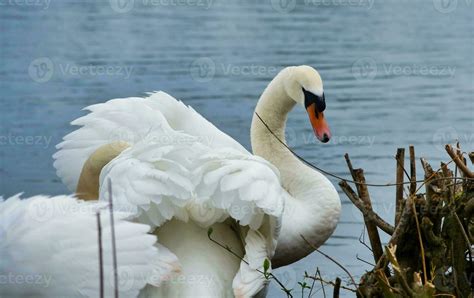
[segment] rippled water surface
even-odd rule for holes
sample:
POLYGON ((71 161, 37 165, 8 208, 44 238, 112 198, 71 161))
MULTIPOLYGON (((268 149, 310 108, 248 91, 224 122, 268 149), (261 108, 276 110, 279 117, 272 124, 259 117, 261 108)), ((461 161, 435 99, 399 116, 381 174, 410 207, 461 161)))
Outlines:
MULTIPOLYGON (((395 163, 393 157, 397 148, 415 144, 418 152, 436 164, 446 157, 441 144, 459 138, 467 149, 474 149, 473 52, 473 4, 468 0, 448 1, 309 1, 153 1, 141 0, 46 2, 39 0, 39 6, 3 1, 0 8, 0 80, 0 123, 0 193, 7 196, 23 191, 28 195, 40 193, 57 194, 68 192, 56 177, 51 158, 55 145, 71 128, 67 123, 83 114, 80 108, 112 98, 143 95, 145 91, 164 90, 188 103, 224 131, 249 148, 249 130, 252 111, 261 92, 278 70, 287 65, 309 64, 317 68, 323 77, 328 108, 327 113, 334 135, 333 141, 325 146, 315 142, 306 116, 301 108, 292 112, 289 121, 288 141, 301 155, 325 169, 340 175, 347 175, 343 154, 349 152, 356 167, 364 167, 370 182, 388 182, 394 179, 395 163)), ((334 235, 322 249, 338 260, 358 278, 369 267, 356 257, 372 262, 370 253, 358 240, 364 225, 357 212, 342 194, 343 208, 341 221, 334 235)), ((347 278, 340 269, 320 255, 314 254, 296 264, 276 272, 291 288, 305 271, 312 275, 318 265, 325 279, 347 278)), ((392 221, 394 192, 391 188, 371 188, 375 209, 392 221)), ((279 294, 278 288, 272 287, 271 295, 279 294)), ((323 296, 319 284, 315 296, 323 296)))

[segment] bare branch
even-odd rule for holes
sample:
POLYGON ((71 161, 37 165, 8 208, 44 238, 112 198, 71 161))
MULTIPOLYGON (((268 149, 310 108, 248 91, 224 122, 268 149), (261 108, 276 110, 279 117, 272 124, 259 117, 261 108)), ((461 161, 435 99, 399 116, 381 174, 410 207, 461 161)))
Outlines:
POLYGON ((452 146, 448 144, 445 149, 449 155, 456 164, 459 169, 466 175, 466 177, 473 179, 474 177, 474 173, 469 170, 466 165, 452 147, 452 146))

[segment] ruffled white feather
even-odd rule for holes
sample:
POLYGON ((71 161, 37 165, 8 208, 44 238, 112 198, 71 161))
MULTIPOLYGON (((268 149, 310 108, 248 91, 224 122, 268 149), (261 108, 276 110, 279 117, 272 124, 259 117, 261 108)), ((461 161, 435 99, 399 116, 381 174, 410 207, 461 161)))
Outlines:
MULTIPOLYGON (((113 183, 115 205, 119 210, 132 213, 141 222, 157 227, 174 218, 184 221, 192 220, 202 227, 208 227, 231 218, 254 231, 260 230, 266 246, 266 257, 270 259, 275 251, 284 205, 286 191, 281 187, 278 170, 264 159, 251 154, 237 142, 222 132, 192 109, 163 92, 156 92, 145 98, 128 98, 111 100, 103 104, 94 105, 87 108, 91 113, 71 123, 81 127, 65 137, 63 142, 57 146, 59 150, 54 156, 57 172, 65 184, 72 190, 76 188, 82 166, 90 155, 101 146, 116 141, 127 141, 131 146, 104 167, 100 176, 100 198, 108 197, 108 181, 113 183)), ((250 270, 241 270, 240 279, 246 284, 252 277, 244 278, 250 270)), ((247 286, 243 296, 252 292, 247 286)), ((260 285, 251 287, 259 290, 260 285)), ((261 279, 256 279, 263 286, 261 279)))
MULTIPOLYGON (((0 199, 0 276, 6 279, 0 288, 0 297, 99 297, 100 280, 99 275, 99 260, 98 229, 96 212, 106 207, 104 203, 87 203, 70 196, 58 196, 54 197, 38 196, 23 200, 17 195, 6 200, 0 199)), ((115 224, 119 280, 119 297, 136 297, 146 284, 158 285, 177 269, 177 259, 165 248, 156 244, 156 236, 148 234, 150 226, 128 221, 129 214, 124 212, 115 212, 115 224)), ((103 283, 106 297, 112 296, 114 287, 113 276, 111 234, 108 212, 101 211, 104 279, 103 283)))

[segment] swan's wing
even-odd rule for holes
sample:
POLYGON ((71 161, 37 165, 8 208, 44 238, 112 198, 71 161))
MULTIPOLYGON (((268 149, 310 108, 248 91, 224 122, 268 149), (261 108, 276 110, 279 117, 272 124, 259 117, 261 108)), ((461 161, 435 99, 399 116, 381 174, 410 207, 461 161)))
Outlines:
MULTIPOLYGON (((86 203, 67 196, 48 197, 38 196, 25 200, 16 196, 0 202, 0 275, 10 277, 12 282, 0 287, 0 296, 12 297, 21 296, 48 297, 98 297, 100 286, 98 252, 98 233, 96 212, 99 208, 103 208, 104 204, 86 203)), ((173 264, 173 257, 165 248, 154 246, 157 240, 155 236, 148 234, 149 226, 127 221, 127 213, 115 212, 115 221, 119 282, 119 292, 121 297, 136 297, 141 289, 148 283, 159 285, 161 279, 171 272, 173 268, 164 266, 163 262, 173 264)), ((109 214, 107 210, 101 212, 104 276, 103 283, 106 296, 113 296, 113 285, 111 235, 109 214)))
POLYGON ((260 157, 242 153, 228 148, 221 148, 214 150, 209 150, 202 154, 196 161, 199 165, 194 174, 201 178, 198 182, 196 190, 197 201, 198 205, 206 204, 224 212, 244 226, 248 226, 254 230, 259 229, 262 224, 265 214, 279 219, 283 210, 285 190, 281 187, 278 171, 268 162, 260 157))
POLYGON ((90 155, 101 146, 116 141, 124 141, 132 145, 141 141, 155 141, 164 144, 170 141, 161 136, 173 131, 182 132, 180 142, 186 142, 188 138, 195 138, 200 142, 211 148, 227 147, 244 153, 248 153, 240 144, 221 131, 191 108, 163 92, 156 92, 145 98, 127 98, 110 100, 105 103, 93 105, 86 108, 90 113, 70 123, 81 127, 63 138, 63 142, 57 146, 58 152, 53 156, 55 160, 54 164, 58 175, 71 191, 75 191, 77 186, 80 173, 85 162, 90 155))
MULTIPOLYGON (((108 198, 108 182, 112 182, 115 206, 121 210, 133 213, 137 220, 157 227, 174 217, 184 221, 192 220, 204 227, 232 218, 252 231, 260 231, 265 240, 266 258, 271 259, 276 247, 286 193, 281 186, 278 171, 268 162, 247 152, 242 146, 220 131, 194 111, 164 93, 156 93, 145 99, 134 98, 114 100, 87 108, 93 113, 72 122, 83 127, 65 137, 65 141, 57 147, 61 150, 55 155, 57 172, 70 187, 75 188, 82 166, 89 155, 100 146, 117 140, 126 141, 132 145, 103 168, 100 179, 100 198, 108 198), (70 160, 79 161, 71 166, 70 160)), ((242 268, 239 285, 243 292, 248 294, 261 280, 251 285, 246 284, 248 279, 255 275, 255 267, 242 268)), ((263 262, 258 245, 249 245, 249 257, 263 262)))
POLYGON ((87 158, 100 146, 119 140, 124 140, 132 145, 104 168, 101 174, 101 193, 103 198, 108 189, 105 185, 108 178, 113 179, 114 197, 119 208, 138 214, 142 222, 158 226, 173 217, 185 220, 191 219, 204 226, 223 220, 229 216, 255 229, 259 227, 265 213, 279 218, 284 204, 281 195, 285 192, 281 187, 277 170, 267 161, 252 155, 234 140, 222 132, 192 109, 162 91, 150 94, 149 98, 129 98, 112 100, 86 108, 91 113, 72 122, 81 127, 65 137, 63 142, 57 146, 59 150, 54 156, 58 174, 71 190, 75 190, 80 173, 87 158))
POLYGON ((184 221, 192 220, 205 228, 231 217, 242 226, 246 227, 245 244, 246 253, 245 258, 249 264, 242 262, 238 273, 233 283, 234 293, 239 297, 252 297, 265 287, 267 281, 262 273, 264 260, 270 260, 274 254, 279 233, 286 192, 281 187, 278 173, 268 162, 258 157, 241 153, 228 148, 215 150, 198 143, 180 146, 163 146, 151 143, 139 143, 123 152, 102 169, 100 187, 100 198, 109 197, 108 183, 112 182, 115 205, 135 213, 139 220, 157 227, 174 217, 184 221))
POLYGON ((153 143, 141 142, 126 150, 110 162, 102 169, 100 177, 100 190, 99 195, 100 199, 109 197, 109 182, 112 183, 114 206, 120 210, 132 213, 142 222, 149 224, 155 227, 160 226, 167 221, 173 218, 177 218, 187 222, 189 218, 186 207, 192 200, 195 195, 195 185, 189 159, 195 154, 192 146, 162 146, 153 143))
POLYGON ((114 198, 117 208, 134 213, 144 222, 157 227, 174 217, 184 221, 192 220, 203 227, 208 227, 217 222, 221 222, 231 217, 244 226, 249 226, 255 230, 260 228, 266 215, 279 219, 282 213, 285 192, 281 187, 278 173, 268 162, 258 157, 227 148, 213 149, 198 142, 171 146, 165 146, 155 143, 141 142, 123 152, 102 169, 100 180, 100 198, 108 198, 108 182, 112 181, 114 198))
POLYGON ((270 281, 265 277, 264 272, 265 272, 264 265, 265 260, 268 260, 269 266, 267 273, 271 273, 271 268, 269 258, 269 249, 267 246, 267 239, 259 231, 249 230, 245 239, 245 250, 246 254, 243 261, 241 262, 239 270, 233 281, 233 288, 235 296, 239 298, 248 297, 253 297, 263 289, 270 281))

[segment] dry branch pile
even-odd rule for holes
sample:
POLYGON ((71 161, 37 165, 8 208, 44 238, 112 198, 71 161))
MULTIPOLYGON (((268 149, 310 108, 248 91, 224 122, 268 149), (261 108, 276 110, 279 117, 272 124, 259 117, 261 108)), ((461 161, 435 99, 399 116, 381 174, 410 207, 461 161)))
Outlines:
POLYGON ((464 154, 459 146, 455 148, 447 144, 446 150, 451 160, 447 163, 441 163, 441 167, 435 171, 425 159, 421 159, 424 175, 424 181, 416 181, 416 167, 415 150, 411 146, 409 151, 410 159, 409 170, 405 170, 405 149, 399 149, 396 158, 397 162, 396 185, 396 207, 395 224, 393 225, 384 220, 374 212, 362 169, 354 169, 348 155, 346 155, 346 160, 356 186, 356 192, 345 180, 340 183, 341 188, 353 203, 363 214, 376 266, 363 276, 358 287, 358 297, 432 297, 436 296, 453 297, 473 297, 474 273, 473 248, 471 244, 474 240, 474 174, 469 168, 467 158, 474 164, 474 153, 464 154), (384 247, 380 242, 379 229, 391 236, 389 243, 384 247), (403 188, 408 183, 408 189, 403 188), (405 183, 405 176, 409 179, 405 183), (454 171, 449 169, 454 167, 454 171))

